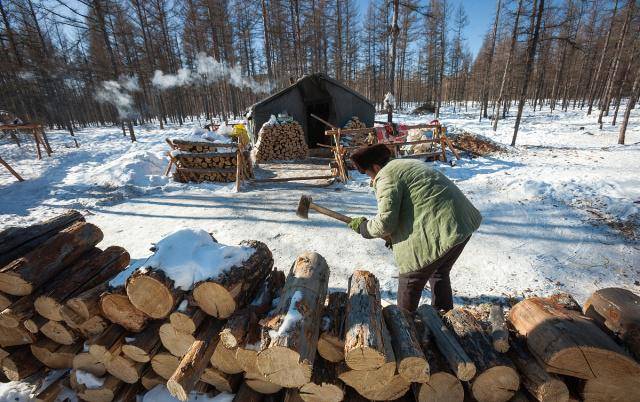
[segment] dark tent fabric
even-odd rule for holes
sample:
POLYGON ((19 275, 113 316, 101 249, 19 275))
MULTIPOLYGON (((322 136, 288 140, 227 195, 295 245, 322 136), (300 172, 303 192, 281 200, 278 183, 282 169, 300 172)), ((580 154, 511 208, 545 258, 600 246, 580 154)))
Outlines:
POLYGON ((373 103, 363 96, 339 82, 323 74, 305 75, 290 86, 251 106, 247 114, 249 128, 253 141, 257 140, 258 133, 263 124, 269 120, 270 116, 285 113, 291 116, 302 125, 309 147, 313 148, 320 144, 329 144, 329 139, 325 137, 324 132, 329 128, 309 115, 314 114, 336 126, 343 127, 353 116, 357 116, 367 127, 373 126, 375 110, 373 103))

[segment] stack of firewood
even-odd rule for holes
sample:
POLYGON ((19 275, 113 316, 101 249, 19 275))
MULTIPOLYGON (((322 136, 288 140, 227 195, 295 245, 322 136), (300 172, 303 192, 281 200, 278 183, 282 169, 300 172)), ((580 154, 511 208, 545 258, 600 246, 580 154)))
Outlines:
POLYGON ((302 126, 296 121, 288 122, 277 122, 273 124, 270 122, 265 123, 260 129, 254 152, 254 158, 256 162, 264 162, 276 160, 289 160, 304 159, 308 157, 309 151, 302 126))
POLYGON ((81 399, 89 401, 135 400, 135 396, 160 385, 180 400, 187 400, 191 392, 236 393, 234 401, 337 401, 374 400, 455 401, 472 400, 492 402, 514 400, 567 401, 573 396, 589 401, 640 400, 640 365, 633 357, 640 357, 640 297, 628 291, 615 288, 597 290, 582 308, 567 294, 528 298, 514 305, 506 315, 499 304, 456 308, 443 315, 429 305, 421 305, 414 315, 394 305, 382 305, 378 279, 368 271, 354 271, 346 292, 328 293, 329 265, 319 253, 305 252, 296 259, 287 275, 273 268, 273 258, 267 246, 257 241, 242 241, 243 258, 235 259, 230 247, 217 244, 206 232, 199 231, 199 237, 186 237, 183 230, 172 235, 181 242, 156 244, 147 264, 131 274, 121 286, 110 287, 107 280, 127 264, 126 251, 113 247, 101 252, 93 248, 101 238, 99 231, 74 212, 29 229, 29 236, 11 231, 0 234, 3 268, 0 272, 0 288, 10 304, 0 315, 3 372, 12 380, 44 372, 43 367, 73 369, 40 394, 39 400, 53 400, 64 384, 73 388, 81 399), (191 266, 198 261, 186 259, 190 249, 205 240, 224 252, 221 258, 202 248, 205 263, 219 260, 205 273, 191 266), (94 277, 83 276, 81 266, 91 267, 94 277))
POLYGON ((174 148, 185 152, 199 153, 216 152, 217 148, 213 143, 205 141, 194 141, 188 140, 175 139, 171 140, 171 142, 174 148))

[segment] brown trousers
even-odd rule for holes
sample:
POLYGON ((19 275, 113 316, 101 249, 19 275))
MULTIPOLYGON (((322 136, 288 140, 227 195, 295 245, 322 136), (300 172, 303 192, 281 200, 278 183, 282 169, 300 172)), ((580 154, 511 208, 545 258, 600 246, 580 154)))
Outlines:
POLYGON ((434 308, 447 311, 453 309, 453 301, 452 292, 449 274, 454 264, 464 249, 470 238, 454 246, 446 253, 431 263, 419 270, 404 274, 400 274, 398 282, 397 299, 397 305, 412 312, 417 309, 423 289, 428 281, 432 294, 432 300, 431 304, 434 308))

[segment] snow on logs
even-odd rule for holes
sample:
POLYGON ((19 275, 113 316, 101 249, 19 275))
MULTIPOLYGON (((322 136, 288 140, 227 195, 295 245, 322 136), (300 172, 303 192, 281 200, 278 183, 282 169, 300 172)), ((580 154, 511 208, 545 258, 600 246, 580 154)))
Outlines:
POLYGON ((521 301, 512 308, 508 316, 508 321, 520 336, 525 337, 529 351, 545 366, 546 371, 588 380, 601 377, 640 376, 640 365, 592 321, 583 316, 579 312, 567 309, 550 298, 533 297, 521 301))
POLYGON ((245 241, 239 247, 227 246, 215 242, 209 234, 202 230, 183 229, 173 233, 156 244, 154 254, 150 257, 145 266, 139 269, 127 279, 126 292, 132 304, 151 318, 158 319, 167 317, 177 305, 184 291, 190 291, 194 301, 206 314, 220 318, 227 318, 238 308, 248 303, 256 287, 263 282, 273 266, 273 259, 270 251, 263 243, 256 241, 245 241))
POLYGON ((463 348, 472 359, 478 370, 477 374, 471 382, 471 390, 474 398, 480 402, 489 401, 493 402, 510 400, 519 388, 520 378, 511 361, 503 355, 496 352, 491 339, 484 331, 480 324, 470 311, 464 308, 456 308, 446 313, 444 319, 448 326, 452 329, 463 348))
POLYGON ((267 348, 258 353, 256 364, 258 369, 270 382, 285 387, 300 387, 310 382, 319 333, 320 317, 326 296, 329 276, 329 268, 325 259, 317 253, 305 252, 296 259, 288 275, 277 305, 261 322, 262 326, 269 330, 267 348))

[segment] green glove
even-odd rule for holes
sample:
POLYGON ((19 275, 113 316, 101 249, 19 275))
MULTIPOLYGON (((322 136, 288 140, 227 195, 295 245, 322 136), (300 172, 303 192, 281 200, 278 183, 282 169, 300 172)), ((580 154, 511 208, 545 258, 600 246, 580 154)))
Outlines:
POLYGON ((359 227, 363 222, 367 221, 367 218, 363 217, 356 217, 358 218, 353 218, 347 225, 353 230, 357 233, 360 233, 359 227))

